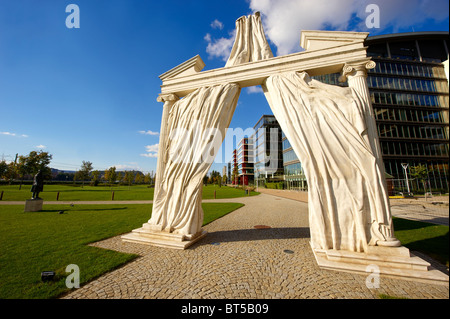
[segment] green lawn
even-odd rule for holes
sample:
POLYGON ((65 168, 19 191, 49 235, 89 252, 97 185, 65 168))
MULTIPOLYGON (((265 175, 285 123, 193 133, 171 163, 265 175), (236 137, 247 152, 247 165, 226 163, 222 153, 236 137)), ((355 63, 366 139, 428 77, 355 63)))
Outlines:
MULTIPOLYGON (((53 298, 65 291, 66 266, 70 264, 78 264, 80 271, 80 284, 84 283, 137 257, 138 256, 87 246, 87 244, 124 233, 139 227, 149 219, 151 214, 151 205, 76 205, 72 207, 65 205, 44 205, 44 211, 23 213, 23 206, 19 205, 9 206, 0 206, 0 299, 11 298, 53 298), (40 275, 42 271, 55 271, 57 275, 57 281, 42 283, 40 275), (59 214, 60 210, 64 210, 64 214, 59 214)), ((204 225, 242 206, 236 203, 206 203, 202 205, 205 214, 204 225)))
MULTIPOLYGON (((87 244, 124 233, 139 227, 150 218, 151 205, 78 205, 74 206, 64 205, 44 205, 44 211, 24 213, 22 205, 11 205, 0 206, 0 299, 13 298, 54 298, 66 290, 65 278, 69 273, 65 273, 65 267, 70 264, 76 264, 80 267, 81 283, 87 282, 135 258, 137 256, 88 246, 87 244), (57 281, 45 283, 41 282, 40 273, 47 270, 56 271, 57 281), (62 209, 64 214, 58 214, 62 209)), ((448 266, 449 262, 449 227, 402 219, 394 218, 395 235, 408 249, 421 251, 448 266)), ((242 204, 228 203, 202 203, 205 215, 204 225, 242 206, 242 204)))
POLYGON ((443 264, 449 267, 449 226, 439 225, 403 219, 393 217, 395 236, 400 240, 403 245, 413 251, 415 250, 424 253, 443 264))
MULTIPOLYGON (((59 191, 59 201, 108 201, 112 199, 112 192, 114 192, 114 200, 153 200, 153 196, 154 188, 149 188, 145 185, 135 185, 130 187, 126 186, 85 186, 59 185, 44 185, 44 191, 38 196, 45 200, 50 201, 55 201, 59 191)), ((213 199, 215 190, 217 199, 241 197, 247 196, 244 190, 225 186, 220 187, 215 185, 203 186, 203 199, 213 199)), ((0 185, 0 192, 3 191, 3 201, 24 201, 31 198, 30 185, 23 185, 20 191, 18 185, 0 185)), ((258 195, 259 193, 251 191, 250 196, 258 195)))

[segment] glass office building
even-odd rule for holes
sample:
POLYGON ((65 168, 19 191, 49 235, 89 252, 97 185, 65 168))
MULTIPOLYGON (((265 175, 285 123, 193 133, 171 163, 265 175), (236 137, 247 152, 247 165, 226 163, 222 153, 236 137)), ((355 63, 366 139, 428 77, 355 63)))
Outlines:
MULTIPOLYGON (((449 146, 449 103, 448 62, 449 32, 417 32, 376 36, 367 38, 368 54, 377 65, 374 69, 369 70, 367 79, 386 171, 397 181, 405 181, 407 173, 411 174, 411 168, 422 164, 427 168, 426 190, 449 192, 448 174, 449 146), (408 164, 406 174, 402 164, 408 164)), ((301 175, 301 165, 292 150, 288 141, 283 138, 283 154, 286 179, 301 175)), ((326 84, 347 85, 338 82, 339 73, 315 77, 326 84)), ((409 177, 413 190, 423 190, 424 186, 419 180, 409 177)))
POLYGON ((303 171, 302 166, 295 153, 292 148, 291 144, 284 134, 282 132, 282 146, 284 177, 284 189, 294 190, 307 191, 308 187, 306 178, 303 171))
POLYGON ((252 138, 254 142, 254 155, 255 153, 254 163, 255 179, 257 179, 260 186, 267 182, 274 182, 279 180, 283 180, 283 162, 281 137, 282 131, 277 121, 273 115, 263 115, 258 121, 254 127, 254 134, 252 138))

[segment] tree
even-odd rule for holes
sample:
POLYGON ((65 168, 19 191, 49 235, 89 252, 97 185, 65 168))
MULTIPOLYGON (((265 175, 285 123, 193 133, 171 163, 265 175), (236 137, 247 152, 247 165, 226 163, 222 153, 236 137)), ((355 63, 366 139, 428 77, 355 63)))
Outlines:
POLYGON ((238 185, 238 171, 237 166, 235 166, 233 167, 232 176, 232 183, 238 185))
POLYGON ((8 167, 8 165, 5 160, 2 160, 0 163, 0 178, 5 177, 3 176, 7 173, 8 167))
POLYGON ((219 172, 214 170, 213 170, 210 175, 211 183, 218 184, 220 187, 221 183, 221 176, 219 172))
POLYGON ((92 163, 88 161, 82 161, 81 169, 77 172, 78 174, 78 179, 82 180, 82 187, 84 187, 84 181, 89 179, 91 171, 92 171, 93 167, 92 163))
POLYGON ((410 176, 417 179, 421 181, 424 188, 425 193, 427 192, 426 187, 426 183, 428 176, 429 171, 428 170, 426 165, 420 164, 419 165, 410 167, 410 176))
POLYGON ((119 185, 122 185, 120 184, 125 183, 123 174, 121 172, 117 172, 116 179, 118 182, 119 180, 119 185))
POLYGON ((143 180, 143 174, 141 172, 137 172, 135 178, 134 182, 137 184, 141 184, 143 180))
POLYGON ((92 178, 91 180, 93 185, 96 186, 98 185, 99 181, 100 172, 97 170, 93 171, 92 172, 92 178))
POLYGON ((108 181, 110 182, 110 186, 112 186, 113 182, 114 184, 117 178, 116 168, 115 166, 108 168, 108 181))
POLYGON ((149 184, 150 186, 151 182, 151 177, 150 173, 146 173, 148 174, 145 174, 144 179, 144 184, 149 184))
POLYGON ((11 163, 7 164, 6 172, 4 174, 4 178, 7 180, 9 180, 9 184, 11 184, 16 175, 16 168, 14 162, 9 162, 11 163))
POLYGON ((0 172, 0 176, 3 176, 11 181, 18 175, 21 180, 19 188, 20 190, 25 175, 35 175, 40 169, 43 174, 45 179, 51 179, 51 169, 47 166, 51 163, 52 155, 47 152, 39 151, 40 152, 32 151, 27 155, 22 155, 17 158, 19 162, 12 162, 8 164, 4 161, 2 161, 0 172))
POLYGON ((25 175, 30 174, 30 167, 28 167, 27 162, 27 157, 22 155, 20 156, 19 156, 17 165, 16 169, 20 179, 19 191, 20 190, 22 185, 23 181, 25 175))
POLYGON ((35 175, 40 169, 48 179, 48 175, 52 176, 51 175, 51 171, 49 167, 47 166, 51 163, 52 155, 47 152, 41 151, 37 152, 35 151, 31 151, 28 155, 25 160, 25 164, 27 167, 30 174, 35 175))
POLYGON ((107 168, 104 172, 104 174, 102 178, 106 181, 105 182, 109 181, 110 175, 110 170, 108 169, 107 168))
POLYGON ((129 171, 125 171, 125 174, 124 179, 126 183, 127 181, 129 187, 130 186, 131 186, 133 179, 134 181, 134 176, 133 172, 129 171))

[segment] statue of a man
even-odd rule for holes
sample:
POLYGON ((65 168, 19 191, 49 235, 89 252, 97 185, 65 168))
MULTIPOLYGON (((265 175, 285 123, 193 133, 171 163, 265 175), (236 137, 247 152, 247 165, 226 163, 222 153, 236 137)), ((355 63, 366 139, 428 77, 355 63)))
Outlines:
POLYGON ((39 196, 39 194, 42 190, 43 192, 43 179, 44 181, 43 175, 41 170, 40 169, 34 177, 33 186, 32 184, 31 192, 33 193, 32 195, 32 199, 40 199, 39 196))

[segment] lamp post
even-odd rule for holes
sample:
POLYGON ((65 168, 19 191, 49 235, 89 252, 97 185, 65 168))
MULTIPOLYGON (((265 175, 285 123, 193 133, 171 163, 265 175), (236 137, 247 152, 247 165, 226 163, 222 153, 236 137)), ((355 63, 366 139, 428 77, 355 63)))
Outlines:
POLYGON ((401 163, 402 166, 405 171, 406 181, 408 193, 409 196, 410 193, 410 189, 408 179, 407 169, 409 164, 407 163, 401 163))

